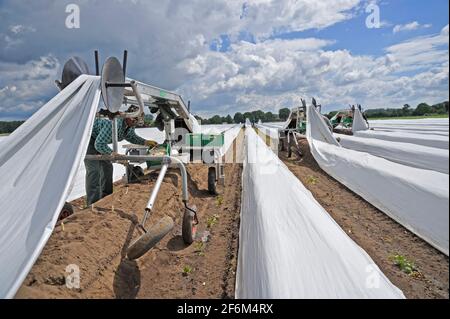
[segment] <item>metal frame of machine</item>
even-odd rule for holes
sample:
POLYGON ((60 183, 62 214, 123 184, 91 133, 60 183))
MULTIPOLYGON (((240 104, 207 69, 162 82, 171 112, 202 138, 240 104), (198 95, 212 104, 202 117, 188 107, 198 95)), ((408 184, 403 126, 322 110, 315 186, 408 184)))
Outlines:
MULTIPOLYGON (((337 111, 337 112, 330 120, 331 123, 333 127, 333 129, 336 129, 340 124, 342 127, 342 129, 351 129, 353 124, 354 114, 356 107, 362 112, 362 108, 360 104, 357 104, 357 106, 353 105, 350 105, 348 109, 342 110, 337 111)), ((368 124, 369 124, 367 120, 368 119, 365 119, 367 123, 368 124)))
MULTIPOLYGON (((280 151, 287 149, 288 153, 288 157, 292 157, 292 142, 293 140, 295 145, 297 153, 301 158, 302 152, 297 140, 297 137, 305 138, 307 120, 306 119, 306 101, 301 98, 301 106, 298 106, 292 109, 288 119, 289 122, 286 128, 279 130, 280 147, 280 151)), ((315 98, 313 96, 312 101, 312 105, 320 111, 321 109, 321 105, 317 103, 315 98)), ((324 119, 332 131, 331 124, 328 119, 324 115, 324 119)))
MULTIPOLYGON (((87 160, 104 160, 114 162, 140 163, 147 162, 157 163, 157 165, 151 165, 150 169, 159 169, 159 174, 145 209, 144 215, 138 227, 143 233, 139 238, 128 247, 127 253, 128 259, 136 259, 143 255, 164 237, 175 226, 172 218, 166 216, 150 227, 146 229, 146 223, 152 211, 164 177, 168 169, 172 167, 180 169, 182 182, 182 199, 185 208, 183 216, 182 229, 183 242, 190 244, 195 240, 197 220, 196 206, 189 207, 188 203, 189 199, 186 168, 184 164, 187 155, 182 151, 189 151, 190 158, 196 151, 200 152, 202 162, 208 164, 208 187, 210 192, 216 194, 216 183, 224 181, 224 171, 218 146, 209 147, 205 144, 199 147, 183 144, 176 132, 176 128, 183 128, 190 134, 194 134, 195 118, 189 113, 189 108, 178 94, 149 85, 126 77, 127 51, 124 51, 123 64, 115 57, 109 57, 104 63, 101 74, 101 91, 106 110, 101 110, 99 114, 106 116, 112 121, 112 136, 113 152, 118 153, 118 119, 135 117, 144 113, 144 107, 148 106, 152 113, 157 113, 157 119, 160 130, 164 129, 166 134, 165 145, 167 146, 165 154, 155 155, 149 154, 141 147, 133 145, 128 145, 126 155, 86 155, 87 160), (139 110, 131 113, 118 111, 122 106, 133 102, 139 106, 139 110), (205 154, 210 157, 205 159, 205 154)), ((87 65, 79 58, 75 57, 70 59, 63 68, 62 82, 56 81, 57 86, 62 90, 82 73, 90 74, 87 65)), ((95 51, 95 57, 96 75, 100 75, 98 51, 95 51)), ((134 171, 127 169, 127 175, 134 171)))
POLYGON ((302 127, 306 121, 305 112, 306 108, 306 104, 305 100, 301 99, 302 105, 291 109, 291 111, 287 121, 288 123, 287 127, 279 130, 279 141, 280 151, 287 149, 288 153, 288 157, 292 157, 292 141, 294 141, 298 155, 302 157, 302 152, 297 140, 297 135, 305 134, 302 131, 302 127))

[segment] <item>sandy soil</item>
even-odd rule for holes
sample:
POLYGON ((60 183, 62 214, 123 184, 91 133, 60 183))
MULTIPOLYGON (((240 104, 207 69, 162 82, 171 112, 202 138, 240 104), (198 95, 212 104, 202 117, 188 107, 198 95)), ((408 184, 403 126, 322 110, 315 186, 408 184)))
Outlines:
MULTIPOLYGON (((226 164, 226 186, 220 189, 221 196, 213 197, 207 193, 206 166, 191 164, 188 168, 191 203, 198 207, 199 224, 198 239, 191 246, 184 246, 181 237, 181 220, 183 209, 181 199, 181 180, 178 172, 173 170, 166 176, 156 204, 156 208, 148 224, 153 223, 166 214, 174 218, 176 226, 158 245, 135 262, 125 259, 126 249, 138 233, 135 226, 142 213, 156 178, 156 174, 147 174, 141 183, 128 185, 116 184, 114 194, 97 203, 93 209, 83 209, 83 199, 75 201, 77 212, 56 228, 38 260, 24 282, 16 297, 21 298, 232 298, 234 294, 235 274, 237 257, 241 184, 241 164, 226 164), (80 289, 68 289, 65 284, 66 268, 70 263, 80 267, 80 289), (210 231, 209 241, 202 245, 201 238, 205 231, 210 231), (187 275, 183 268, 190 269, 187 275)), ((279 154, 285 163, 336 221, 374 260, 393 283, 401 289, 408 298, 448 298, 449 280, 448 258, 323 172, 310 154, 306 141, 300 141, 304 155, 301 161, 295 158, 287 159, 285 153, 279 154), (420 274, 415 276, 405 274, 394 265, 390 257, 396 254, 400 254, 415 262, 420 274)), ((237 140, 237 145, 228 153, 241 153, 243 134, 237 140)))
POLYGON ((407 298, 449 298, 449 259, 424 241, 394 221, 360 197, 322 171, 311 154, 306 140, 299 140, 304 157, 300 161, 294 156, 288 159, 285 152, 278 155, 289 168, 312 193, 318 201, 355 242, 359 244, 372 258, 389 279, 402 290, 407 298), (392 256, 398 254, 402 255, 414 262, 419 272, 412 276, 405 273, 393 264, 392 256))
MULTIPOLYGON (((49 241, 18 292, 16 298, 234 298, 235 273, 237 260, 241 183, 241 165, 232 163, 225 166, 225 186, 219 186, 220 196, 210 196, 207 190, 207 166, 199 164, 188 164, 190 200, 188 204, 197 206, 199 222, 196 241, 190 247, 184 244, 181 237, 181 228, 183 209, 181 198, 181 179, 177 170, 170 170, 165 178, 156 202, 156 207, 146 225, 150 225, 165 215, 171 216, 175 222, 175 227, 165 238, 146 254, 134 262, 126 259, 126 248, 139 235, 136 224, 141 218, 157 176, 155 173, 146 174, 140 184, 115 184, 114 194, 103 199, 90 208, 83 208, 83 198, 73 202, 78 208, 75 214, 64 220, 64 224, 57 226, 49 241), (70 264, 76 264, 80 270, 80 289, 70 289, 66 287, 66 267, 70 264), (208 237, 207 242, 203 242, 202 238, 208 237)), ((242 150, 243 132, 229 152, 236 154, 242 150)))

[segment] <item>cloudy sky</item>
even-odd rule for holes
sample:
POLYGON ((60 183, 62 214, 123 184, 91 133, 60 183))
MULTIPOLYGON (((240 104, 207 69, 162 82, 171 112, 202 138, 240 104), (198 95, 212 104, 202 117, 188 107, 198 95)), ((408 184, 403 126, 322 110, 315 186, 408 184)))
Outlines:
POLYGON ((407 102, 414 106, 420 102, 436 103, 447 100, 449 95, 449 0, 370 0, 247 0, 157 0, 70 0, 0 0, 0 120, 26 119, 57 93, 54 80, 60 77, 61 68, 69 57, 75 55, 82 57, 94 69, 93 50, 99 49, 102 60, 111 55, 120 57, 124 48, 129 50, 128 76, 160 87, 182 93, 184 100, 191 100, 193 112, 202 116, 223 115, 259 109, 275 112, 282 107, 291 107, 299 103, 299 97, 316 97, 325 112, 345 107, 350 103, 361 103, 365 108, 400 107, 407 102), (80 28, 66 28, 66 6, 74 3, 80 8, 80 28), (366 22, 373 9, 372 3, 379 7, 380 23, 378 28, 368 28, 366 22))

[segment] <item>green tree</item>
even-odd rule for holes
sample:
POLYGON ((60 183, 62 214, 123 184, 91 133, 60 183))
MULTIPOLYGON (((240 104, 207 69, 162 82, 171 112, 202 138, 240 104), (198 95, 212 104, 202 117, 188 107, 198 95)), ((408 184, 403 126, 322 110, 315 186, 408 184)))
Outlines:
POLYGON ((411 108, 409 104, 404 104, 403 108, 402 109, 403 116, 408 116, 412 114, 411 108))
POLYGON ((232 124, 233 123, 233 119, 230 115, 227 115, 226 119, 225 117, 225 120, 228 124, 232 124))
POLYGON ((255 121, 253 114, 250 112, 246 112, 243 114, 244 118, 244 119, 248 119, 252 122, 256 122, 255 121))
POLYGON ((5 134, 11 133, 16 129, 22 124, 25 122, 23 121, 1 121, 0 124, 0 134, 5 134))
POLYGON ((237 113, 236 112, 234 116, 233 120, 234 118, 234 123, 238 124, 239 123, 244 123, 245 121, 245 119, 242 113, 238 112, 237 113))
POLYGON ((448 113, 448 102, 444 102, 436 104, 432 106, 431 106, 433 110, 433 113, 440 114, 444 114, 448 113))
POLYGON ((218 115, 214 115, 213 117, 209 119, 208 124, 221 124, 223 123, 223 119, 222 117, 218 115))
POLYGON ((260 121, 258 120, 265 121, 265 113, 263 111, 259 110, 255 111, 253 111, 252 114, 255 122, 256 122, 260 121))
POLYGON ((279 118, 284 121, 288 118, 290 114, 290 110, 287 108, 283 108, 279 110, 279 118))
POLYGON ((433 108, 426 103, 420 103, 413 112, 413 115, 422 116, 424 115, 433 113, 433 108))
POLYGON ((266 112, 265 115, 265 122, 271 122, 276 121, 276 117, 273 113, 269 111, 270 112, 266 112))

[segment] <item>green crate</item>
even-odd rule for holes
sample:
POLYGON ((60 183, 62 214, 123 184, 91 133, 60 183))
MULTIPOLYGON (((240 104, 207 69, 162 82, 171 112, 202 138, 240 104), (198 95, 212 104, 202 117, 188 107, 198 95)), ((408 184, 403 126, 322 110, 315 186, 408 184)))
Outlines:
POLYGON ((306 121, 299 121, 297 128, 298 131, 303 134, 304 133, 306 132, 306 121))
POLYGON ((345 118, 344 117, 343 123, 347 125, 352 125, 353 121, 353 118, 349 117, 345 118))
POLYGON ((187 134, 186 143, 187 146, 200 146, 202 145, 202 141, 201 134, 187 134))
POLYGON ((213 147, 222 147, 224 144, 224 135, 222 134, 215 135, 213 134, 188 134, 187 139, 187 146, 206 147, 204 146, 213 147))
POLYGON ((207 134, 202 134, 202 146, 218 147, 222 147, 224 144, 224 135, 222 134, 217 135, 207 134))

